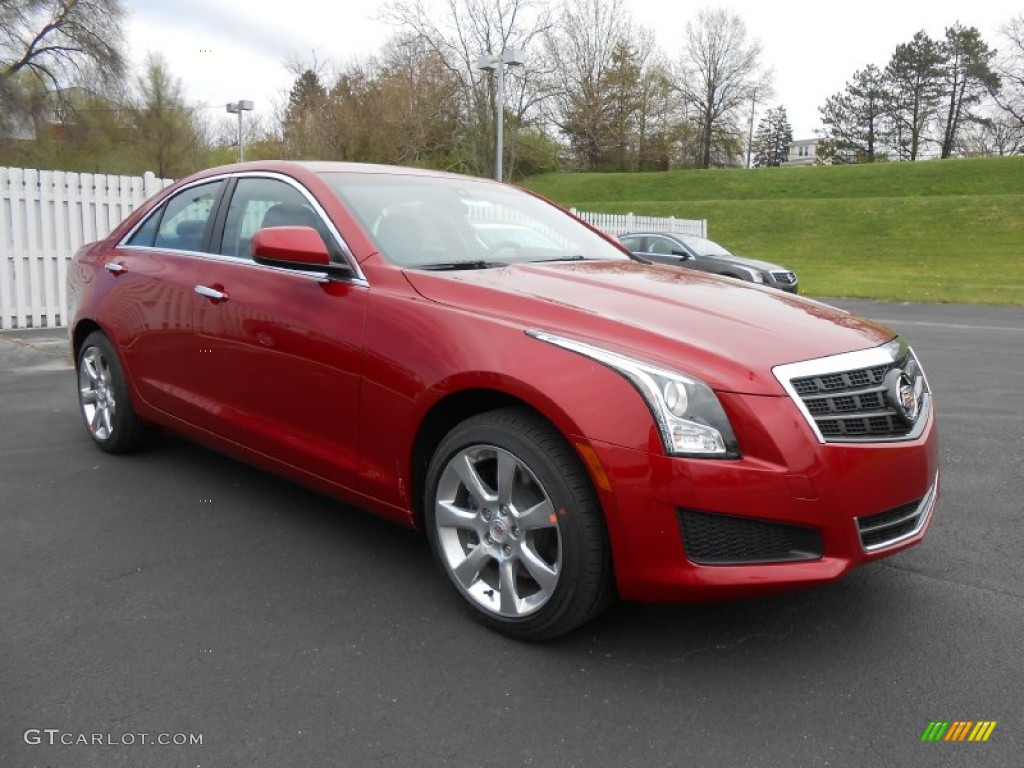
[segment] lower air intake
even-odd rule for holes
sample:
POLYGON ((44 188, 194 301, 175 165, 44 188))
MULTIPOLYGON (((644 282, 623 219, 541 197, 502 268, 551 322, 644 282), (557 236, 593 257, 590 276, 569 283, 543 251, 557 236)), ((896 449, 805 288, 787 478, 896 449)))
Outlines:
POLYGON ((823 544, 820 534, 815 529, 755 519, 683 509, 678 509, 679 522, 687 557, 694 563, 708 565, 737 565, 788 562, 818 559, 823 556, 823 544))

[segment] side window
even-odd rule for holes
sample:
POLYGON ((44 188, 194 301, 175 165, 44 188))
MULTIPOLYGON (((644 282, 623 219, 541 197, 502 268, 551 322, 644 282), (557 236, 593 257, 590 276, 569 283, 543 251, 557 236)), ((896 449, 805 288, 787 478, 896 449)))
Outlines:
POLYGON ((643 236, 631 236, 623 238, 621 241, 626 248, 633 252, 643 252, 643 236))
POLYGON ((333 245, 325 222, 310 206, 307 199, 296 188, 278 179, 243 177, 238 180, 228 208, 221 245, 219 253, 248 260, 251 256, 250 247, 252 238, 259 229, 278 226, 308 226, 317 230, 330 252, 337 252, 337 247, 333 245))
POLYGON ((659 238, 651 238, 648 248, 648 252, 661 255, 673 255, 673 251, 682 251, 681 246, 666 238, 657 237, 659 238))
POLYGON ((206 229, 223 181, 217 181, 191 187, 175 195, 166 204, 153 245, 158 248, 191 251, 202 251, 206 229))
POLYGON ((152 212, 144 222, 133 234, 126 244, 128 245, 152 247, 154 243, 160 222, 165 206, 160 206, 152 212))

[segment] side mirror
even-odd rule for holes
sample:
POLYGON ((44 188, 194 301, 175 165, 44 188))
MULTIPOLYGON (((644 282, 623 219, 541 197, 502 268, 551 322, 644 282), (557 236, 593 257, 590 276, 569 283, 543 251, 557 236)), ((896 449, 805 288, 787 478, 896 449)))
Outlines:
POLYGON ((673 250, 671 254, 681 257, 682 260, 688 260, 694 258, 685 251, 681 250, 673 250))
POLYGON ((348 268, 331 262, 328 250, 316 229, 305 226, 281 226, 261 229, 256 232, 251 241, 251 252, 255 262, 263 265, 294 269, 302 269, 335 273, 349 273, 348 268))

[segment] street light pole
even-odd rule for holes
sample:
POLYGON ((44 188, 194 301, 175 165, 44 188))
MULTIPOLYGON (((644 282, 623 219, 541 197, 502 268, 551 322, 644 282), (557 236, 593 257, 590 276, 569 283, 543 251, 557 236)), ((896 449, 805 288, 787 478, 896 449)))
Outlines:
POLYGON ((504 50, 500 55, 483 54, 479 57, 477 63, 478 69, 496 72, 497 82, 496 105, 496 145, 495 180, 503 181, 504 127, 504 70, 506 66, 521 66, 524 62, 524 51, 509 48, 504 50))
POLYGON ((242 115, 244 111, 253 111, 254 105, 252 101, 248 100, 239 100, 238 102, 234 102, 226 104, 227 112, 237 114, 238 118, 237 136, 238 144, 238 162, 243 162, 244 158, 242 126, 242 115))
POLYGON ((748 169, 752 167, 751 163, 752 157, 752 148, 754 125, 757 92, 756 88, 752 91, 751 100, 751 112, 749 122, 748 144, 747 151, 747 161, 746 166, 748 169))

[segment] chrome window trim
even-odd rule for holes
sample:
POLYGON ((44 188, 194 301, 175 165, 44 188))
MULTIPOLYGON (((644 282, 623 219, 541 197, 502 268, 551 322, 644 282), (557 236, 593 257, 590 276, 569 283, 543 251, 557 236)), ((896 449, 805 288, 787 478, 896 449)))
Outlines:
MULTIPOLYGON (((231 174, 220 174, 198 179, 177 189, 170 195, 161 200, 159 204, 131 228, 118 242, 116 248, 133 248, 143 250, 168 250, 181 253, 203 253, 194 251, 179 251, 175 249, 158 248, 151 246, 130 245, 127 241, 133 237, 137 230, 144 226, 152 216, 156 215, 157 210, 164 206, 169 198, 176 196, 180 193, 200 185, 218 181, 223 181, 231 177, 231 174)), ((156 193, 161 195, 166 189, 156 193)))
MULTIPOLYGON (((310 204, 314 211, 327 225, 353 275, 349 282, 368 286, 369 282, 366 278, 347 243, 321 205, 299 181, 287 175, 273 171, 241 171, 214 175, 196 180, 175 190, 171 197, 196 186, 217 181, 227 181, 231 179, 256 178, 265 178, 283 181, 297 190, 310 204)), ((247 264, 264 269, 278 270, 294 274, 307 275, 323 279, 329 279, 327 273, 321 271, 301 270, 257 264, 255 261, 201 251, 189 251, 128 244, 127 241, 156 213, 155 208, 127 232, 118 243, 117 247, 147 251, 155 250, 180 254, 184 254, 239 264, 247 264)), ((162 207, 164 201, 157 208, 162 207)))
POLYGON ((915 514, 919 515, 918 522, 912 530, 893 539, 868 546, 863 544, 859 523, 859 518, 855 518, 853 522, 864 553, 873 553, 896 546, 919 535, 926 526, 931 518, 937 502, 939 482, 939 472, 936 471, 933 481, 925 496, 918 505, 915 514))
POLYGON ((797 379, 892 364, 909 354, 917 361, 916 355, 902 337, 897 337, 891 341, 877 347, 776 366, 772 368, 773 374, 803 416, 819 444, 842 445, 905 442, 918 439, 931 417, 931 390, 923 370, 918 362, 925 389, 922 401, 921 412, 913 428, 908 434, 896 437, 865 437, 861 439, 826 440, 819 430, 816 421, 791 382, 797 379))

